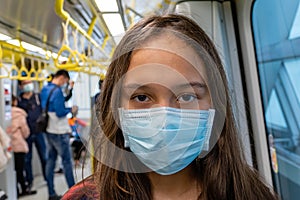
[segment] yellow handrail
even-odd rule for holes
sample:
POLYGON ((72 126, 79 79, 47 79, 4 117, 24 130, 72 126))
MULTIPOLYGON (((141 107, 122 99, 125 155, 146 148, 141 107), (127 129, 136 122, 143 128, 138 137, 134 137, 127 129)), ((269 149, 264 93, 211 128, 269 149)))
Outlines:
POLYGON ((88 35, 91 36, 93 31, 94 26, 97 20, 97 17, 94 15, 90 24, 89 28, 87 32, 88 35))
POLYGON ((2 46, 0 44, 0 61, 2 61, 3 51, 2 50, 2 46))
POLYGON ((44 75, 42 71, 41 62, 39 59, 38 62, 37 71, 35 75, 35 79, 39 81, 42 81, 46 79, 46 77, 44 77, 44 75))
POLYGON ((50 59, 48 58, 47 60, 47 58, 31 54, 21 47, 16 46, 3 42, 5 41, 0 41, 0 54, 2 54, 2 58, 5 55, 10 54, 11 56, 11 65, 10 67, 1 62, 3 61, 2 60, 0 56, 0 65, 1 71, 0 78, 8 78, 14 80, 27 80, 42 81, 46 80, 45 74, 40 67, 37 69, 34 65, 35 60, 41 61, 42 60, 46 62, 50 59), (30 70, 27 69, 24 62, 24 57, 29 58, 32 60, 31 66, 32 64, 32 66, 30 70), (21 66, 19 67, 16 65, 15 58, 19 58, 17 57, 21 57, 21 66), (24 73, 26 74, 21 74, 24 73))
POLYGON ((17 66, 14 64, 13 64, 10 69, 9 74, 9 78, 13 80, 18 80, 19 78, 18 73, 19 75, 19 70, 17 66), (13 75, 14 70, 16 73, 16 75, 13 75))
POLYGON ((14 56, 16 55, 12 54, 12 58, 11 60, 12 64, 9 72, 9 78, 13 80, 18 80, 19 69, 18 68, 15 63, 15 59, 14 56), (16 75, 13 75, 14 73, 13 74, 14 70, 16 75))
POLYGON ((0 63, 0 68, 1 74, 0 75, 0 79, 3 78, 9 78, 9 71, 6 66, 2 63, 0 63), (2 71, 3 73, 2 69, 3 69, 5 73, 3 75, 2 71))
POLYGON ((98 49, 102 52, 105 57, 109 58, 109 55, 101 48, 100 47, 95 40, 91 38, 91 37, 86 31, 81 28, 77 22, 73 19, 71 17, 68 12, 66 12, 63 8, 64 0, 56 0, 55 5, 55 10, 58 16, 64 20, 67 21, 69 21, 70 25, 74 27, 76 29, 85 37, 98 49))
MULTIPOLYGON (((105 56, 105 60, 109 60, 112 56, 114 48, 113 47, 110 53, 106 53, 104 50, 108 43, 110 34, 107 28, 104 29, 106 36, 101 46, 93 39, 91 37, 95 24, 97 20, 97 13, 93 7, 91 7, 93 15, 93 17, 88 30, 87 31, 83 30, 75 20, 71 18, 68 12, 63 9, 64 0, 55 0, 55 9, 56 13, 62 20, 67 23, 63 23, 64 33, 64 39, 65 45, 64 43, 59 51, 57 57, 54 61, 56 68, 61 69, 65 69, 70 71, 74 71, 87 73, 91 75, 99 75, 101 74, 92 69, 95 67, 99 67, 99 64, 95 64, 95 60, 91 59, 86 55, 84 53, 80 53, 77 48, 77 31, 85 38, 89 41, 89 43, 99 50, 105 56), (67 33, 68 29, 67 30, 68 23, 75 29, 76 33, 73 33, 75 49, 71 49, 68 43, 67 33), (59 59, 64 53, 68 56, 67 61, 63 64, 59 63, 59 59)), ((101 66, 100 69, 108 69, 104 66, 101 66)))
POLYGON ((28 73, 28 76, 29 80, 35 81, 36 79, 36 77, 37 71, 35 70, 34 61, 35 60, 31 59, 31 67, 28 73))
POLYGON ((58 55, 54 62, 55 66, 59 69, 70 69, 75 68, 79 66, 79 60, 76 53, 68 46, 67 45, 63 45, 60 49, 58 53, 57 53, 58 55), (69 54, 68 60, 67 60, 65 64, 60 64, 59 61, 59 57, 62 56, 63 52, 68 52, 69 54))
POLYGON ((105 47, 109 39, 109 37, 107 35, 104 39, 102 46, 102 48, 106 48, 105 47))
POLYGON ((9 76, 9 71, 6 67, 2 62, 2 56, 3 54, 1 44, 0 46, 0 70, 1 74, 0 75, 0 79, 3 78, 8 78, 9 76), (4 71, 6 74, 7 75, 3 74, 2 75, 3 69, 4 71))
POLYGON ((24 56, 21 55, 21 66, 18 72, 18 80, 30 80, 30 78, 28 70, 26 66, 25 65, 24 56), (23 71, 26 75, 27 76, 22 76, 23 71))

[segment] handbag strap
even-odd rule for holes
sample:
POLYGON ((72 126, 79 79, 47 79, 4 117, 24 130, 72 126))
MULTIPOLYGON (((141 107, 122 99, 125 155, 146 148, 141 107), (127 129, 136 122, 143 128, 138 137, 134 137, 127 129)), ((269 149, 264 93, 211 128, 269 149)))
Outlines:
POLYGON ((53 92, 57 87, 58 89, 58 86, 56 86, 52 89, 51 90, 47 99, 45 110, 46 114, 48 111, 48 109, 50 98, 53 92))

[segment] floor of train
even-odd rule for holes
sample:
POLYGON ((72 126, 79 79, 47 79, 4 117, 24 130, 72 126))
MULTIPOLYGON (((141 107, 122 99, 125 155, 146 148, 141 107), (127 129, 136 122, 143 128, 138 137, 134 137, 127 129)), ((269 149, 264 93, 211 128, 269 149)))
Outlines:
MULTIPOLYGON (((48 198, 48 191, 46 181, 44 180, 42 175, 40 175, 35 177, 34 182, 33 190, 37 190, 37 194, 24 196, 19 198, 21 200, 47 200, 48 198)), ((68 187, 63 173, 55 173, 54 181, 55 189, 57 194, 62 195, 68 190, 68 187)), ((83 178, 89 176, 91 173, 91 167, 90 162, 86 162, 84 166, 84 168, 82 171, 82 166, 79 166, 73 169, 74 173, 75 183, 79 182, 83 178)))

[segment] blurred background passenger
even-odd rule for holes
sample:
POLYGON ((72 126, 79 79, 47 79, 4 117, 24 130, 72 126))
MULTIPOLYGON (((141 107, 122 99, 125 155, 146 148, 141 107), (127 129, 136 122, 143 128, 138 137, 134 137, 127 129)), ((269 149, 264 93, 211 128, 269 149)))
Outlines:
POLYGON ((30 131, 30 135, 26 140, 28 144, 29 152, 25 156, 25 170, 26 174, 25 179, 27 183, 30 190, 32 189, 33 183, 34 178, 32 168, 32 164, 33 144, 35 145, 40 161, 43 177, 46 182, 45 169, 47 157, 46 146, 46 142, 44 133, 36 131, 36 121, 38 117, 41 113, 41 102, 39 93, 34 93, 34 85, 32 81, 28 80, 21 80, 23 81, 18 81, 19 87, 21 91, 19 98, 18 106, 26 111, 27 115, 27 121, 30 131))
POLYGON ((17 193, 18 197, 31 194, 35 194, 37 192, 35 191, 31 191, 29 187, 26 184, 24 176, 24 168, 25 154, 28 153, 28 145, 25 139, 29 136, 30 132, 29 127, 28 127, 26 118, 27 116, 26 112, 22 109, 17 107, 18 103, 17 96, 16 98, 13 94, 12 97, 12 105, 11 114, 12 112, 11 126, 7 128, 7 133, 10 135, 11 139, 11 147, 14 154, 15 168, 17 176, 17 193), (21 189, 20 191, 19 186, 20 184, 21 189))
POLYGON ((63 94, 62 90, 65 86, 69 82, 70 78, 68 71, 64 70, 58 70, 54 76, 52 82, 42 88, 41 93, 41 104, 43 109, 45 109, 48 99, 49 98, 48 112, 49 116, 48 127, 47 125, 46 133, 48 144, 47 152, 48 150, 49 159, 47 160, 46 171, 49 199, 50 200, 60 199, 62 197, 56 193, 54 183, 54 171, 57 158, 58 154, 61 157, 63 166, 63 171, 69 188, 75 184, 73 172, 71 152, 70 149, 70 137, 71 129, 68 123, 67 116, 68 113, 74 113, 78 108, 74 106, 71 108, 65 108, 65 98, 63 94))
POLYGON ((103 86, 103 81, 101 78, 98 82, 98 86, 99 92, 95 94, 94 98, 93 96, 91 103, 92 101, 92 109, 97 102, 98 102, 100 94, 101 94, 102 84, 103 86))
POLYGON ((77 116, 78 112, 74 112, 73 114, 72 112, 72 117, 68 119, 69 124, 72 130, 71 139, 71 145, 73 149, 73 153, 74 163, 75 167, 79 167, 81 164, 82 159, 81 159, 84 155, 86 151, 83 141, 82 142, 83 138, 81 136, 82 133, 81 132, 83 128, 87 126, 87 123, 79 118, 77 118, 77 116))

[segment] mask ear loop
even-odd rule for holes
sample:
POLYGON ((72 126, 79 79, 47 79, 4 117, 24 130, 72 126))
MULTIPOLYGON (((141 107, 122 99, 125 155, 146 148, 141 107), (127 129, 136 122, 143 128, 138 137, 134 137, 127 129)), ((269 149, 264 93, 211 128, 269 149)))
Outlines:
POLYGON ((207 130, 206 130, 207 132, 205 140, 205 143, 203 145, 203 149, 202 147, 203 150, 208 151, 209 149, 209 143, 212 130, 213 123, 215 114, 215 110, 213 109, 209 109, 208 114, 207 124, 206 126, 207 130))

